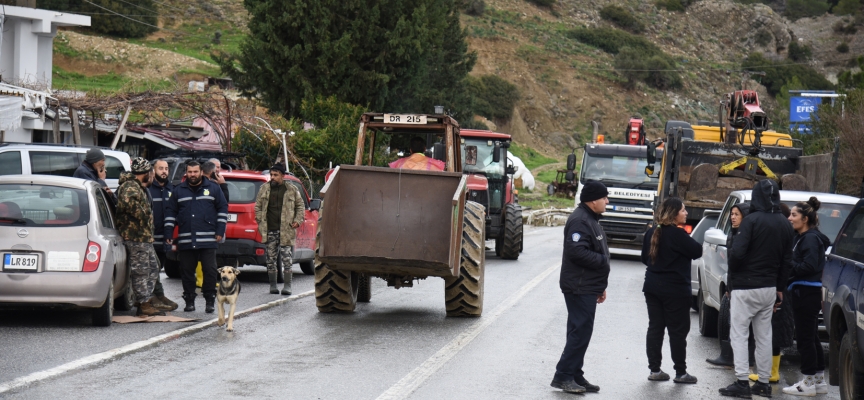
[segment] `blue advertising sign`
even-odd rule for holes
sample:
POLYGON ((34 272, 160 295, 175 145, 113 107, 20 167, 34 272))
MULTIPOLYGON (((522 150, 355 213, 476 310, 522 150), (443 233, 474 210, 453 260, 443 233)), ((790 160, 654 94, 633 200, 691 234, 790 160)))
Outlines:
POLYGON ((805 123, 811 121, 810 114, 815 112, 821 102, 821 98, 807 97, 790 97, 790 122, 803 122, 805 123))

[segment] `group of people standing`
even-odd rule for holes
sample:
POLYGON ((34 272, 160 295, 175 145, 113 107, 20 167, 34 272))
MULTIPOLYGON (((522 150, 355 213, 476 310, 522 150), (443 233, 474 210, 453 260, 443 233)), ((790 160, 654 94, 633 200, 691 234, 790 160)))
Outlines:
MULTIPOLYGON (((140 156, 131 161, 131 172, 122 172, 116 194, 111 192, 105 183, 104 152, 94 147, 87 154, 74 176, 99 182, 105 189, 106 196, 116 205, 115 222, 126 247, 131 284, 138 316, 164 315, 164 311, 173 311, 179 306, 166 297, 159 276, 160 266, 165 265, 169 251, 176 246, 186 312, 195 311, 196 285, 196 269, 200 263, 203 275, 202 294, 205 300, 205 313, 215 312, 217 274, 216 249, 224 240, 228 219, 228 194, 226 182, 219 172, 221 164, 216 158, 203 163, 191 159, 185 163, 185 179, 175 187, 169 179, 169 164, 164 160, 157 160, 152 164, 140 156), (174 239, 175 226, 179 234, 174 239)), ((284 286, 280 294, 290 295, 292 278, 292 249, 296 232, 304 218, 304 204, 299 190, 284 179, 287 170, 281 163, 270 168, 270 182, 259 189, 256 202, 255 211, 260 233, 267 243, 267 265, 270 282, 270 293, 279 294, 276 284, 277 256, 281 256, 284 267, 284 286)))
MULTIPOLYGON (((730 301, 730 340, 721 343, 721 356, 707 361, 715 364, 734 365, 736 381, 718 392, 723 396, 749 398, 753 395, 772 397, 770 384, 779 382, 780 349, 792 345, 793 332, 801 355, 802 380, 782 390, 785 394, 809 396, 827 392, 824 355, 818 337, 818 318, 821 307, 821 278, 829 239, 818 230, 818 211, 821 204, 815 196, 790 208, 781 203, 778 184, 772 180, 761 180, 752 190, 751 203, 737 204, 731 211, 732 230, 728 239, 728 283, 725 301, 730 301), (751 325, 756 374, 749 374, 751 325)), ((702 244, 697 242, 682 228, 687 218, 687 209, 679 198, 667 198, 655 213, 655 225, 645 233, 641 259, 647 268, 643 288, 649 320, 646 338, 646 349, 649 371, 648 380, 692 384, 697 383, 697 378, 687 372, 686 356, 687 338, 690 329, 691 283, 691 261, 702 256, 702 244), (669 333, 669 342, 675 373, 674 378, 662 370, 662 349, 665 332, 669 333)), ((587 382, 582 371, 584 356, 592 334, 596 304, 605 302, 609 270, 609 251, 599 219, 608 204, 608 192, 602 182, 590 181, 583 186, 579 205, 566 223, 560 284, 568 310, 567 341, 551 385, 570 393, 597 392, 600 388, 587 382)))

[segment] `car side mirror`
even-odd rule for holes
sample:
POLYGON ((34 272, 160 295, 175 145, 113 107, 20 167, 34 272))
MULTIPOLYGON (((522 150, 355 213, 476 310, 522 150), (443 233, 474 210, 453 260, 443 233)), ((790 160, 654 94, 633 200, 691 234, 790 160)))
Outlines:
POLYGON ((500 143, 496 143, 494 146, 493 151, 493 163, 497 163, 501 161, 501 147, 500 143))
POLYGON ((322 204, 322 200, 320 199, 314 199, 310 201, 310 204, 309 209, 313 211, 321 210, 320 209, 322 204))
POLYGON ((656 144, 652 143, 648 143, 646 147, 647 147, 647 165, 645 169, 645 175, 651 176, 654 174, 655 168, 654 166, 656 162, 656 144))
POLYGON ((709 244, 725 246, 727 242, 727 236, 722 230, 715 228, 709 228, 705 233, 704 242, 709 244))
POLYGON ((518 167, 513 165, 509 165, 506 167, 506 171, 505 171, 507 175, 513 175, 518 169, 518 167))

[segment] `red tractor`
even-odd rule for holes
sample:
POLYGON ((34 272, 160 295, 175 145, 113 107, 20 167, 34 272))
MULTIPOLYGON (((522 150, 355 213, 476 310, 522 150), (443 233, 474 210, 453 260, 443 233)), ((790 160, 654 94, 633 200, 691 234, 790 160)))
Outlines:
POLYGON ((627 128, 625 132, 625 140, 628 145, 645 145, 645 140, 646 136, 645 133, 644 120, 640 118, 632 117, 629 121, 627 128))
POLYGON ((517 259, 523 248, 523 231, 522 210, 518 202, 512 176, 515 172, 515 167, 508 163, 507 151, 511 143, 511 135, 482 130, 461 129, 460 134, 463 172, 468 175, 468 200, 482 204, 485 208, 486 227, 485 239, 495 239, 495 254, 505 259, 517 259))

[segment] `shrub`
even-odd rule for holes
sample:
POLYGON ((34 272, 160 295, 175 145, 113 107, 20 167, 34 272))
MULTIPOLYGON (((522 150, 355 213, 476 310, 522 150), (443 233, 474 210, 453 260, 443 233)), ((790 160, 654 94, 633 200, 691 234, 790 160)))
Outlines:
POLYGON ((848 53, 850 49, 848 43, 846 42, 841 42, 836 48, 837 52, 842 53, 848 53))
POLYGON ((465 10, 465 14, 476 16, 481 16, 485 13, 485 9, 486 5, 484 0, 468 0, 465 10))
POLYGON ((761 82, 772 96, 777 96, 783 86, 794 77, 798 78, 805 88, 813 90, 830 90, 835 86, 822 75, 812 68, 806 65, 800 64, 788 64, 788 61, 779 61, 775 62, 768 59, 759 53, 751 53, 742 63, 742 68, 760 71, 764 71, 767 74, 761 78, 761 82))
POLYGON ((646 39, 614 28, 578 28, 566 32, 567 36, 574 39, 591 46, 596 47, 610 54, 617 54, 622 47, 629 47, 641 51, 647 54, 657 54, 662 52, 658 47, 646 39))
POLYGON ((627 47, 623 47, 616 56, 614 62, 615 69, 619 71, 628 81, 627 86, 632 89, 635 86, 637 81, 641 81, 652 87, 662 90, 680 88, 682 83, 680 75, 675 70, 676 67, 674 62, 669 60, 670 57, 662 53, 648 54, 638 49, 627 47))
POLYGON ((773 38, 773 36, 770 32, 765 29, 759 29, 756 34, 754 39, 756 43, 760 46, 766 46, 770 44, 773 38))
POLYGON ((474 112, 487 118, 492 119, 508 120, 512 115, 516 102, 519 100, 519 93, 517 87, 511 83, 495 75, 484 75, 478 78, 469 76, 467 79, 467 86, 473 97, 474 101, 474 112))
POLYGON ((785 13, 788 18, 795 20, 806 17, 813 17, 822 15, 829 11, 831 5, 829 2, 822 0, 788 0, 786 3, 786 9, 785 13))
POLYGON ((850 15, 854 14, 861 9, 861 3, 857 0, 840 0, 833 8, 831 12, 836 15, 850 15))
POLYGON ((799 44, 796 40, 790 43, 788 50, 788 58, 796 62, 805 61, 809 60, 812 56, 812 50, 808 45, 799 44))
POLYGON ((659 8, 664 8, 670 11, 677 12, 681 12, 685 11, 685 4, 680 0, 658 0, 655 5, 659 8))
POLYGON ((556 0, 526 0, 529 2, 542 7, 550 7, 556 3, 556 0))
POLYGON ((835 33, 840 34, 851 35, 857 33, 856 21, 849 22, 848 24, 843 21, 838 21, 834 24, 833 29, 835 33))
POLYGON ((613 5, 609 5, 600 10, 600 17, 611 22, 623 29, 627 30, 634 33, 642 33, 645 29, 644 24, 627 10, 619 6, 613 5))

